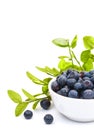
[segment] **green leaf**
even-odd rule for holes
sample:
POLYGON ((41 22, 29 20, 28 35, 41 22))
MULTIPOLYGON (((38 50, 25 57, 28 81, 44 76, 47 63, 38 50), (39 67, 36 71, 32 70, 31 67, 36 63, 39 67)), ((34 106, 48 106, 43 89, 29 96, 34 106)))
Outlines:
POLYGON ((60 72, 55 68, 49 68, 47 65, 45 68, 37 67, 36 68, 41 71, 49 75, 53 76, 57 77, 56 76, 60 74, 60 72))
POLYGON ((89 70, 93 69, 93 64, 92 59, 89 58, 87 62, 83 64, 83 68, 87 71, 91 71, 89 70))
POLYGON ((22 113, 26 108, 28 104, 27 102, 21 102, 23 103, 19 103, 16 107, 15 112, 15 116, 19 116, 21 113, 22 115, 22 113))
POLYGON ((69 45, 69 41, 70 40, 61 38, 57 38, 53 40, 52 39, 52 43, 53 43, 58 46, 61 47, 68 47, 69 45))
POLYGON ((13 102, 17 103, 21 103, 22 101, 22 99, 20 95, 16 92, 12 90, 8 90, 8 95, 13 102))
POLYGON ((84 50, 86 51, 82 51, 80 58, 82 62, 87 62, 87 61, 89 58, 91 53, 90 50, 84 50))
POLYGON ((51 81, 52 78, 48 77, 50 78, 46 78, 42 80, 47 84, 51 81))
POLYGON ((73 69, 80 71, 82 71, 81 67, 76 65, 73 65, 73 69))
POLYGON ((35 110, 37 106, 40 101, 39 99, 38 101, 34 102, 33 106, 31 107, 35 110))
POLYGON ((69 58, 71 57, 65 56, 59 56, 58 58, 60 59, 69 58))
POLYGON ((22 91, 26 97, 27 97, 33 101, 37 99, 36 98, 28 92, 26 90, 22 89, 22 91))
POLYGON ((74 48, 76 47, 78 38, 77 39, 77 35, 76 34, 71 43, 71 47, 74 48))
POLYGON ((94 48, 94 37, 90 36, 87 36, 83 37, 83 39, 84 45, 86 49, 90 49, 90 50, 94 48))
POLYGON ((48 85, 43 85, 42 87, 42 91, 45 95, 48 91, 48 85))
POLYGON ((30 80, 32 80, 32 82, 34 82, 36 84, 43 85, 44 83, 44 82, 33 75, 29 72, 26 72, 27 75, 30 80))
POLYGON ((71 62, 68 62, 63 59, 61 60, 60 61, 58 65, 58 69, 59 67, 60 71, 64 71, 70 68, 71 68, 72 64, 71 62))

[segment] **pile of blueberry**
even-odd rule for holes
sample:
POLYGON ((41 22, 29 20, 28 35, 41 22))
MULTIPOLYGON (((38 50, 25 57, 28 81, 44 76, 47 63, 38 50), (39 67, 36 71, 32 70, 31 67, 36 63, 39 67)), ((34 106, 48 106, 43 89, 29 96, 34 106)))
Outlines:
POLYGON ((94 99, 94 70, 92 70, 88 72, 83 71, 81 72, 77 72, 79 71, 68 69, 70 70, 68 70, 64 72, 56 78, 56 80, 52 82, 51 87, 53 91, 63 96, 69 97, 72 98, 89 99, 94 99))
MULTIPOLYGON (((43 109, 48 110, 51 104, 49 99, 43 99, 42 101, 41 99, 40 105, 43 109)), ((51 124, 52 123, 54 119, 52 115, 50 114, 46 114, 43 119, 45 120, 43 121, 47 124, 51 124)), ((31 119, 33 116, 33 112, 30 110, 26 110, 24 113, 25 120, 26 119, 31 119)))

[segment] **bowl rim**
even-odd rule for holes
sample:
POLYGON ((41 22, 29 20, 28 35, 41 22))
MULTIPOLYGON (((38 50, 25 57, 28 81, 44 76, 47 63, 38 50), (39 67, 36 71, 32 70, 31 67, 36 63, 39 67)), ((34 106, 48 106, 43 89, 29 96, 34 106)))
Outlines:
POLYGON ((54 79, 51 79, 48 85, 49 92, 55 93, 53 94, 59 97, 61 97, 67 100, 74 100, 87 102, 87 101, 91 102, 89 101, 94 101, 94 99, 84 99, 76 98, 72 98, 64 96, 61 95, 55 92, 51 89, 51 83, 56 80, 56 78, 52 78, 54 79))

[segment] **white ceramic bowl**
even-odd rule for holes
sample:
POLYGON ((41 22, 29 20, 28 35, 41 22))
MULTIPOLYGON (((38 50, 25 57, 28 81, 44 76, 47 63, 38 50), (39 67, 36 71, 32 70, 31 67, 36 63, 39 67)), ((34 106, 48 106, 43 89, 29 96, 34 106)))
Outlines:
POLYGON ((70 119, 75 120, 73 121, 85 122, 89 122, 94 121, 94 99, 78 99, 66 97, 58 94, 51 89, 51 83, 56 79, 52 80, 51 80, 49 84, 49 91, 52 98, 52 100, 57 110, 65 116, 69 118, 70 119))

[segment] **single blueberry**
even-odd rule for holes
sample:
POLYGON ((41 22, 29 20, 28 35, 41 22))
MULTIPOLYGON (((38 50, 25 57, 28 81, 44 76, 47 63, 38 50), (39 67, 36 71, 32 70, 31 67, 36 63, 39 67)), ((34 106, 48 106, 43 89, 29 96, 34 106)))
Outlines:
POLYGON ((75 82, 76 84, 76 79, 72 78, 68 79, 67 78, 67 83, 68 87, 72 87, 73 89, 75 82))
POLYGON ((54 119, 52 115, 50 114, 46 114, 44 117, 44 122, 47 124, 51 124, 52 123, 54 119))
POLYGON ((69 69, 66 71, 67 75, 71 73, 72 72, 74 71, 71 69, 69 69))
POLYGON ((51 85, 52 90, 56 92, 60 90, 61 88, 57 81, 53 81, 51 85))
POLYGON ((77 82, 82 83, 83 81, 83 80, 80 76, 77 82))
POLYGON ((60 75, 57 80, 57 81, 60 86, 64 86, 66 83, 67 78, 63 75, 60 75))
POLYGON ((78 82, 74 84, 74 89, 78 91, 82 89, 83 87, 81 83, 78 82))
POLYGON ((57 92, 59 94, 63 96, 67 96, 69 91, 69 89, 67 85, 65 86, 57 92))
POLYGON ((85 82, 84 80, 82 84, 84 89, 90 89, 94 88, 94 87, 93 83, 89 80, 85 80, 85 82))
POLYGON ((33 112, 29 110, 26 110, 24 113, 25 120, 26 119, 31 119, 33 115, 33 112))
POLYGON ((74 98, 78 98, 79 96, 78 92, 75 90, 70 90, 68 94, 68 97, 74 98))
POLYGON ((92 70, 89 72, 92 76, 94 74, 94 70, 92 70))
POLYGON ((90 78, 91 81, 94 85, 94 76, 90 78))
POLYGON ((90 89, 87 89, 83 91, 82 95, 84 99, 90 99, 94 98, 94 91, 90 89))
POLYGON ((84 77, 88 77, 91 78, 91 74, 89 72, 85 72, 84 75, 84 77))
POLYGON ((84 78, 83 76, 83 80, 90 80, 90 78, 85 76, 84 78))
POLYGON ((73 78, 77 80, 79 79, 79 73, 75 71, 73 71, 69 73, 67 77, 68 78, 73 78))
POLYGON ((51 104, 49 99, 43 99, 42 101, 41 99, 40 105, 42 108, 46 110, 49 109, 49 108, 51 104))

